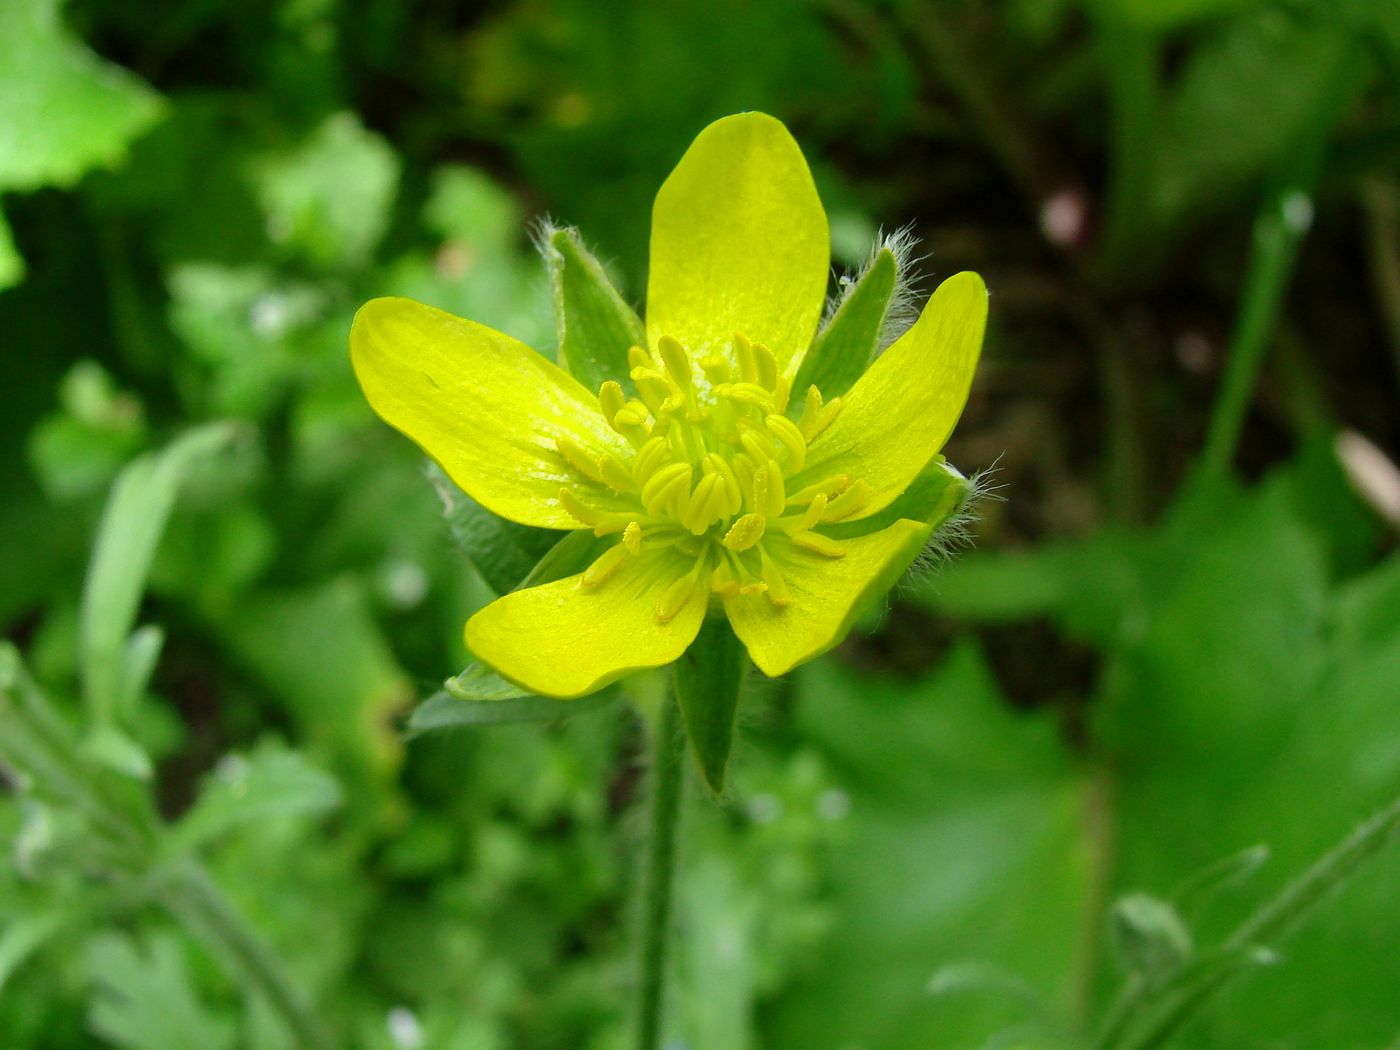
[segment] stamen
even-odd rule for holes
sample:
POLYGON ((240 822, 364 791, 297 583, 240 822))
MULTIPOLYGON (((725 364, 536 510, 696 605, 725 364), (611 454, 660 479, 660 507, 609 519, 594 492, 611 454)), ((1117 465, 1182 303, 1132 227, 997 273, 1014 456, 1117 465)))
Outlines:
POLYGON ((752 349, 757 376, 757 383, 770 391, 776 391, 777 383, 777 365, 773 354, 763 343, 752 344, 752 349))
POLYGON ((819 493, 811 499, 811 502, 801 516, 794 521, 791 528, 794 533, 809 530, 822 519, 828 505, 828 497, 823 493, 819 493))
POLYGON ((831 402, 824 404, 820 392, 815 386, 810 386, 807 392, 803 410, 798 423, 802 435, 809 444, 838 416, 842 403, 841 397, 833 398, 831 402))
POLYGON ((752 384, 757 382, 758 372, 754 357, 752 345, 746 337, 741 333, 736 332, 734 338, 735 358, 741 378, 744 382, 752 384))
POLYGON ((696 536, 703 535, 713 521, 722 515, 726 499, 723 480, 720 476, 711 473, 703 476, 690 497, 683 523, 696 536))
POLYGON ((599 397, 600 407, 609 424, 615 427, 615 416, 623 407, 626 403, 626 396, 620 384, 614 380, 608 380, 603 383, 599 391, 599 397))
POLYGON ((659 412, 661 406, 672 393, 672 385, 665 373, 651 366, 639 366, 632 369, 630 374, 636 385, 643 401, 655 413, 659 412))
POLYGON ((806 450, 806 443, 798 427, 784 415, 770 414, 765 419, 765 426, 768 432, 782 444, 789 454, 788 469, 793 472, 800 471, 805 462, 806 450))
POLYGON ((633 516, 629 513, 601 510, 583 503, 568 488, 561 488, 559 495, 560 503, 570 515, 585 525, 591 527, 597 536, 623 531, 633 516))
POLYGON ((672 463, 658 470, 643 487, 641 497, 643 504, 653 515, 658 516, 669 513, 678 519, 682 518, 687 507, 693 473, 692 467, 687 463, 672 463))
POLYGON ((600 480, 619 493, 625 493, 633 491, 635 487, 632 476, 622 464, 613 455, 605 453, 597 459, 597 469, 600 480))
POLYGON ((872 487, 862 479, 856 481, 828 504, 823 520, 828 521, 837 521, 850 516, 866 506, 869 502, 872 494, 872 487))
POLYGON ((742 489, 733 469, 724 458, 716 453, 707 453, 702 459, 702 470, 717 475, 723 479, 726 498, 725 513, 731 516, 737 514, 743 506, 742 489))
POLYGON ((782 475, 776 464, 770 461, 759 467, 755 474, 753 484, 753 499, 755 512, 766 517, 776 518, 780 516, 786 504, 782 475))
POLYGON ((771 443, 766 437, 761 437, 753 429, 740 429, 740 443, 757 465, 773 462, 775 458, 771 443))
POLYGON ((786 582, 776 564, 762 548, 760 548, 761 566, 761 574, 763 582, 767 585, 767 595, 769 599, 775 606, 783 607, 789 604, 791 599, 790 591, 786 582))
POLYGON ((703 562, 699 562, 689 573, 670 584, 658 602, 656 613, 658 621, 663 624, 669 623, 688 603, 695 589, 703 562))
POLYGON ((750 549, 759 541, 765 531, 766 521, 762 514, 750 513, 739 518, 731 527, 722 541, 723 545, 730 550, 740 552, 750 549))
POLYGON ((819 495, 823 495, 833 498, 845 491, 852 481, 847 474, 837 474, 812 485, 805 487, 790 497, 788 501, 789 505, 803 505, 813 500, 819 495))
POLYGON ((653 436, 646 441, 638 451, 633 463, 632 475, 637 485, 644 487, 654 474, 668 458, 669 450, 667 438, 662 436, 653 436))
POLYGON ((648 351, 640 346, 635 345, 628 348, 628 360, 629 370, 641 367, 654 368, 656 363, 648 351))
POLYGON ((566 436, 560 436, 555 439, 556 450, 580 473, 592 481, 601 481, 602 477, 595 459, 576 442, 566 436))
POLYGON ((692 366, 688 355, 679 342, 670 336, 662 336, 658 342, 658 350, 667 370, 674 381, 684 390, 689 390, 693 384, 692 366))
POLYGON ((713 353, 701 359, 700 365, 713 387, 728 382, 731 377, 731 370, 729 362, 722 354, 713 353))
POLYGON ((613 427, 620 431, 627 427, 645 427, 650 417, 650 412, 644 404, 636 399, 628 400, 624 407, 616 412, 613 419, 613 427))
POLYGON ((643 537, 640 523, 633 520, 624 529, 622 542, 633 555, 640 552, 642 545, 643 537))
POLYGON ((834 558, 843 557, 846 553, 846 547, 837 541, 814 531, 799 531, 792 534, 791 538, 797 545, 821 555, 834 558))
POLYGON ((625 543, 618 543, 609 548, 591 564, 583 574, 580 583, 586 588, 594 587, 602 583, 612 575, 632 553, 625 543))
POLYGON ((753 405, 763 410, 765 414, 773 412, 776 406, 770 391, 755 383, 747 382, 725 383, 715 387, 714 392, 717 396, 728 400, 753 405))

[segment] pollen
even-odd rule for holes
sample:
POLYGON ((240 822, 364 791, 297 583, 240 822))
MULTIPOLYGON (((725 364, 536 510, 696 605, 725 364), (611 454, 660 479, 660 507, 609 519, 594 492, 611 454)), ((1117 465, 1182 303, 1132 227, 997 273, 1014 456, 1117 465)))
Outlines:
POLYGON ((783 610, 793 595, 782 568, 804 558, 841 558, 846 546, 821 530, 860 513, 871 501, 870 485, 840 473, 798 486, 791 482, 808 466, 809 447, 841 412, 841 398, 826 401, 813 385, 790 407, 791 383, 769 348, 736 332, 731 342, 697 357, 673 336, 661 336, 653 350, 634 345, 627 356, 632 395, 617 381, 604 382, 598 396, 603 417, 628 443, 631 453, 596 456, 567 437, 553 443, 574 483, 561 490, 560 505, 597 535, 619 538, 586 569, 580 581, 585 588, 604 586, 638 553, 673 548, 679 571, 663 588, 654 613, 659 622, 668 623, 700 593, 717 602, 760 601, 783 610))

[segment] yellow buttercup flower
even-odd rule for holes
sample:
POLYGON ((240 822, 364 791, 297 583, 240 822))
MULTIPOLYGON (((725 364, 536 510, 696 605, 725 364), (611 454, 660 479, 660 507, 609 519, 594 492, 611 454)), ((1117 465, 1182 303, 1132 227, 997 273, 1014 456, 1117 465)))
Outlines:
POLYGON ((988 297, 979 276, 962 272, 942 282, 917 320, 839 397, 793 386, 822 317, 830 263, 828 223, 803 156, 785 127, 771 116, 749 113, 721 119, 702 131, 658 192, 654 208, 644 340, 627 352, 627 367, 592 393, 560 366, 504 334, 407 299, 375 299, 358 311, 350 338, 354 370, 375 412, 418 444, 459 486, 490 511, 514 521, 546 529, 587 530, 613 541, 580 573, 505 595, 470 618, 466 643, 478 660, 531 691, 555 697, 583 696, 632 671, 672 663, 691 645, 707 616, 723 614, 759 669, 775 677, 837 644, 866 606, 887 591, 915 558, 950 507, 911 498, 962 412, 981 345, 988 297))

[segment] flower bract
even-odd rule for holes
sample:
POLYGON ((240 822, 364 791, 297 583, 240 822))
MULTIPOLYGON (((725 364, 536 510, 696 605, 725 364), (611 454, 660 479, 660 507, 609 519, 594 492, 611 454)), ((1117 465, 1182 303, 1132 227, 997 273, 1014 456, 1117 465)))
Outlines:
POLYGON ((824 312, 830 263, 828 223, 801 150, 779 120, 750 112, 719 120, 702 131, 660 189, 654 205, 644 331, 616 375, 589 390, 563 368, 503 333, 404 298, 375 299, 358 311, 351 335, 351 360, 374 411, 417 443, 469 495, 500 517, 546 529, 587 530, 600 539, 589 563, 572 575, 508 593, 473 616, 466 626, 466 644, 480 661, 535 693, 560 697, 582 696, 632 671, 672 663, 691 645, 706 617, 724 615, 758 668, 775 677, 840 642, 858 615, 897 581, 948 512, 946 487, 921 500, 919 480, 938 456, 965 403, 982 341, 988 296, 978 275, 961 272, 940 284, 915 322, 842 393, 795 384, 824 312))

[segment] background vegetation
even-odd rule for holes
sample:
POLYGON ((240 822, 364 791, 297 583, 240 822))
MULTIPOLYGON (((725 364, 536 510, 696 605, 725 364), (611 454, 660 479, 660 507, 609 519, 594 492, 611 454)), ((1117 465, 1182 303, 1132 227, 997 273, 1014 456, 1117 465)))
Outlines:
POLYGON ((680 884, 673 1045, 697 1050, 1000 1047, 1375 1048, 1400 1046, 1400 854, 1384 851, 1285 940, 1287 912, 1239 924, 1400 788, 1400 483, 1390 462, 1400 450, 1400 7, 1386 0, 765 0, 433 2, 6 0, 0 13, 0 330, 5 368, 0 494, 0 757, 9 774, 0 801, 0 1046, 8 1050, 336 1047, 465 1050, 625 1047, 641 734, 630 706, 611 706, 545 725, 500 725, 403 737, 403 716, 465 662, 460 625, 493 586, 457 549, 418 453, 372 417, 351 377, 344 343, 352 310, 370 295, 408 294, 551 348, 548 292, 526 229, 542 213, 579 227, 640 299, 651 196, 692 135, 711 118, 752 107, 779 115, 805 146, 831 214, 838 263, 858 265, 878 230, 912 222, 930 279, 974 267, 992 287, 992 325, 978 384, 948 457, 967 471, 996 468, 970 553, 907 586, 859 638, 783 682, 753 684, 727 799, 691 798, 680 884), (287 1026, 301 1010, 330 1035, 287 1026))

